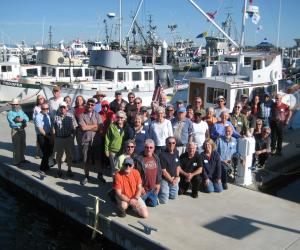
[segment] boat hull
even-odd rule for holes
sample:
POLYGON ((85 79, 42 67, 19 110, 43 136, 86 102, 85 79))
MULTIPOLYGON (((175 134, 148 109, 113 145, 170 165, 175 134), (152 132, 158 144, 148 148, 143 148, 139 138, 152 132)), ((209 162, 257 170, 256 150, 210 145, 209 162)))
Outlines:
POLYGON ((38 94, 40 94, 44 95, 43 90, 42 90, 40 85, 36 84, 32 84, 22 83, 16 81, 12 81, 0 80, 0 101, 3 102, 11 101, 13 98, 17 98, 21 100, 21 102, 29 102, 36 101, 36 98, 38 94))

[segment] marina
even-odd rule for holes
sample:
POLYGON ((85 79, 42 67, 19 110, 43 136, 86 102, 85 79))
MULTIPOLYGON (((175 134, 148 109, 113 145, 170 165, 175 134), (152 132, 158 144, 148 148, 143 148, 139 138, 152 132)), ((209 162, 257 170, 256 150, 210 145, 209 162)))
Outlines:
MULTIPOLYGON (((291 14, 300 5, 280 1, 269 4, 261 0, 238 0, 233 7, 233 1, 204 2, 188 0, 189 10, 179 0, 147 3, 143 0, 128 1, 118 0, 101 3, 100 12, 107 12, 104 18, 95 12, 100 4, 92 1, 88 16, 76 6, 67 12, 63 2, 58 9, 42 2, 40 10, 47 10, 47 21, 43 18, 42 42, 33 42, 36 27, 33 21, 28 30, 32 44, 14 42, 0 26, 0 151, 0 249, 68 249, 77 250, 112 249, 249 249, 300 250, 300 164, 300 39, 291 37, 286 27, 293 26, 280 17, 288 7, 291 14), (54 12, 57 23, 49 24, 47 43, 44 37, 46 25, 54 12), (235 29, 237 16, 241 23, 240 35, 235 29), (155 10, 155 19, 145 8, 155 10), (81 16, 70 18, 78 10, 81 16), (89 18, 97 17, 97 25, 89 18), (288 44, 293 39, 297 45, 288 44), (273 24, 267 22, 267 15, 273 24), (24 140, 26 145, 24 161, 24 140), (191 37, 199 39, 196 43, 191 37)), ((17 32, 25 37, 23 28, 17 32)))
POLYGON ((150 215, 148 219, 142 221, 158 230, 152 231, 150 235, 146 234, 142 225, 137 222, 142 219, 129 215, 125 218, 116 217, 116 207, 106 195, 111 186, 111 177, 106 177, 108 183, 99 185, 94 174, 92 182, 83 187, 78 183, 84 171, 78 167, 74 168, 75 177, 71 179, 55 179, 55 168, 50 170, 49 174, 43 180, 38 172, 39 161, 33 158, 35 142, 33 125, 29 124, 27 131, 27 150, 26 157, 31 163, 26 164, 22 169, 11 165, 11 138, 5 116, 0 114, 0 123, 2 128, 0 132, 1 140, 0 158, 1 164, 0 175, 17 186, 83 225, 94 228, 95 224, 95 197, 99 197, 99 220, 97 230, 110 240, 127 249, 135 248, 140 249, 194 249, 200 247, 207 249, 223 248, 224 244, 232 249, 264 249, 267 243, 269 249, 298 249, 300 241, 299 214, 300 204, 288 201, 265 194, 230 184, 229 190, 219 194, 212 194, 200 193, 199 198, 195 200, 188 196, 181 196, 177 199, 166 204, 150 209, 150 215))

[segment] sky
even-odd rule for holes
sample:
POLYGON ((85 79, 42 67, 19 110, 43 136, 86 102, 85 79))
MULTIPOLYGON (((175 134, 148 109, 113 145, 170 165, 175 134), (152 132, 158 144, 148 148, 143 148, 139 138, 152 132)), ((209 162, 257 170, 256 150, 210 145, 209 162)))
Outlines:
MULTIPOLYGON (((117 26, 119 14, 119 0, 25 0, 14 0, 12 1, 3 1, 1 5, 0 26, 0 42, 13 45, 23 40, 28 44, 47 44, 49 40, 49 26, 52 26, 52 38, 54 43, 64 40, 66 43, 78 38, 82 40, 104 40, 105 36, 104 19, 107 20, 110 36, 118 41, 118 33, 117 26), (106 14, 115 13, 116 17, 109 19, 106 14)), ((196 39, 197 35, 206 31, 210 34, 218 34, 217 30, 194 8, 188 0, 144 0, 137 20, 141 26, 146 27, 148 17, 152 14, 153 24, 157 26, 157 34, 160 40, 166 40, 169 44, 179 38, 183 39, 190 38, 198 45, 205 45, 204 39, 196 39), (167 26, 177 24, 176 33, 171 33, 167 26)), ((300 38, 300 17, 299 13, 300 5, 300 0, 253 0, 253 5, 259 6, 261 18, 258 25, 253 24, 249 18, 246 22, 245 35, 246 45, 256 45, 266 38, 270 42, 281 47, 290 47, 295 45, 294 38, 300 38), (259 24, 263 29, 256 31, 259 24), (278 40, 278 26, 280 31, 278 40), (279 11, 281 1, 281 12, 279 11)), ((193 0, 206 12, 213 12, 217 10, 215 20, 219 25, 224 21, 228 13, 231 13, 234 22, 232 35, 233 39, 240 39, 240 34, 242 18, 242 8, 244 0, 193 0)), ((139 4, 140 0, 122 0, 122 37, 125 37, 129 29, 131 19, 139 4)))

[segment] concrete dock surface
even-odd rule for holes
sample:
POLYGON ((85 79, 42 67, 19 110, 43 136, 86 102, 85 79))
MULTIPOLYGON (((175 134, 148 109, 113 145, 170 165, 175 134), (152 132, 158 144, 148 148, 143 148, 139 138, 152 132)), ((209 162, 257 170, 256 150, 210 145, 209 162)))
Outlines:
MULTIPOLYGON (((34 159, 35 147, 35 134, 33 124, 29 124, 26 129, 27 137, 27 150, 26 159, 31 162, 26 164, 21 169, 11 165, 12 149, 10 131, 5 114, 0 114, 0 175, 23 189, 84 225, 94 226, 95 220, 95 195, 104 200, 105 203, 100 202, 100 221, 97 229, 102 232, 107 238, 128 249, 255 249, 283 249, 296 250, 300 249, 300 204, 288 201, 272 196, 233 185, 229 185, 229 190, 220 193, 207 194, 200 192, 198 199, 194 199, 187 195, 181 196, 176 200, 172 200, 167 204, 153 208, 149 208, 150 218, 142 219, 128 214, 124 219, 116 216, 116 206, 110 200, 107 195, 112 185, 111 177, 104 177, 108 180, 106 184, 99 184, 95 173, 91 173, 92 182, 83 187, 78 183, 83 176, 83 170, 77 166, 72 169, 75 175, 72 179, 62 178, 55 178, 57 167, 52 168, 47 176, 42 180, 38 173, 40 160, 34 159), (149 235, 145 233, 142 225, 137 222, 141 221, 157 229, 149 235)), ((62 167, 66 171, 66 166, 62 167)))

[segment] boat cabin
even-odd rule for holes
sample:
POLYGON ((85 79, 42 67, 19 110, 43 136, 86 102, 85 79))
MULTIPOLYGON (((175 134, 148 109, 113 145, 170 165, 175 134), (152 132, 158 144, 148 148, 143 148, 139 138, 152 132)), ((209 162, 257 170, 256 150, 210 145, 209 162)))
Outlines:
POLYGON ((239 55, 224 55, 223 60, 215 63, 215 65, 206 67, 202 78, 191 78, 188 95, 188 102, 193 104, 195 97, 200 96, 202 99, 205 108, 215 106, 218 95, 223 95, 226 99, 226 107, 230 110, 232 110, 236 102, 240 100, 242 94, 248 95, 250 100, 252 99, 253 95, 258 94, 262 97, 264 92, 267 92, 274 96, 278 90, 278 81, 282 78, 281 65, 281 56, 277 55, 252 53, 249 54, 245 53, 242 57, 239 55))

